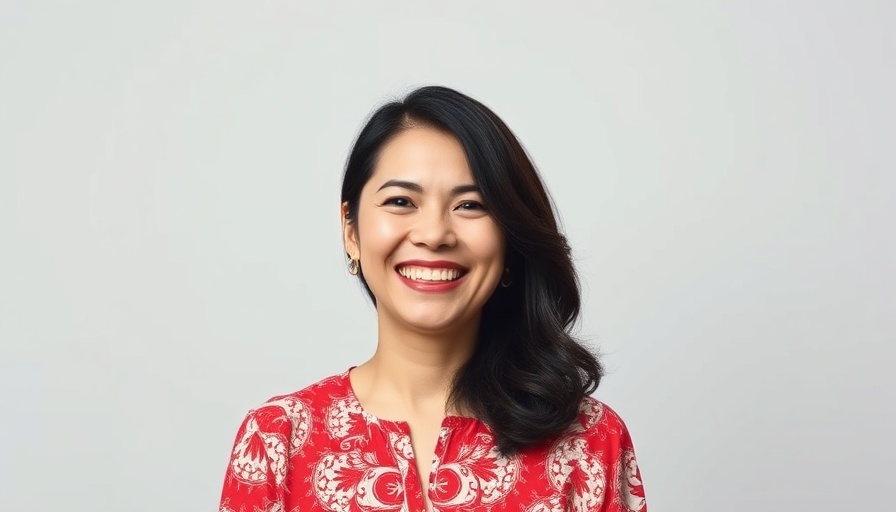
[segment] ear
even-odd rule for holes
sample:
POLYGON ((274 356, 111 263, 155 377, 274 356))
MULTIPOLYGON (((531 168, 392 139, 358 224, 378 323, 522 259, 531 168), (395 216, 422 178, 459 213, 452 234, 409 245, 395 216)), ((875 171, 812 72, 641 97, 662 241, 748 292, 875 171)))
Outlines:
POLYGON ((343 241, 345 250, 349 259, 360 259, 360 249, 358 240, 357 223, 349 220, 348 217, 348 202, 343 202, 341 206, 341 217, 343 236, 343 241))

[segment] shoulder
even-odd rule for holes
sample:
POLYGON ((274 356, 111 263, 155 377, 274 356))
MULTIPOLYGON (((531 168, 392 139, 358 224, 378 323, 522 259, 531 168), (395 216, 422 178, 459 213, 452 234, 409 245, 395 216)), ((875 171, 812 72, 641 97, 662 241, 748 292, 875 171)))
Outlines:
POLYGON ((612 408, 605 403, 592 396, 586 396, 580 403, 578 419, 573 429, 584 433, 591 436, 597 436, 602 438, 623 437, 629 438, 627 426, 619 414, 612 408))
POLYGON ((287 394, 275 395, 248 411, 241 427, 241 434, 248 432, 290 437, 293 450, 303 443, 315 419, 324 414, 336 396, 344 395, 347 388, 347 372, 328 377, 297 391, 287 394))
POLYGON ((620 415, 612 408, 605 403, 593 397, 589 396, 583 399, 580 405, 578 418, 571 429, 573 435, 584 439, 592 451, 603 454, 606 458, 623 459, 634 457, 634 445, 628 427, 620 415))
POLYGON ((327 377, 299 390, 286 394, 281 394, 273 396, 254 409, 249 413, 271 407, 323 407, 331 400, 333 396, 346 394, 348 387, 348 371, 340 374, 327 377))

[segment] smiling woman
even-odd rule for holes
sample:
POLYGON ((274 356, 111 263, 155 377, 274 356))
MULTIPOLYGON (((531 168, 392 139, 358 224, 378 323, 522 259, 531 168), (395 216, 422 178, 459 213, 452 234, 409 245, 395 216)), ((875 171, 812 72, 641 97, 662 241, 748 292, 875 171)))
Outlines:
POLYGON ((552 205, 536 170, 512 132, 489 108, 462 93, 443 87, 424 87, 378 109, 363 128, 348 158, 342 189, 342 227, 349 272, 359 277, 377 308, 377 348, 370 360, 294 393, 275 397, 248 414, 238 432, 222 494, 221 511, 461 511, 647 511, 643 487, 627 427, 614 411, 591 396, 603 373, 597 359, 569 334, 581 308, 578 282, 565 238, 559 231, 552 205))
POLYGON ((345 243, 350 259, 360 261, 360 273, 377 305, 381 344, 391 342, 383 338, 409 330, 423 337, 422 343, 433 345, 432 336, 450 337, 468 344, 463 351, 453 343, 457 356, 470 355, 483 306, 495 290, 504 268, 505 240, 501 229, 484 207, 484 201, 467 162, 464 150, 455 137, 439 129, 421 126, 406 129, 396 134, 382 147, 374 169, 357 199, 343 198, 345 243))

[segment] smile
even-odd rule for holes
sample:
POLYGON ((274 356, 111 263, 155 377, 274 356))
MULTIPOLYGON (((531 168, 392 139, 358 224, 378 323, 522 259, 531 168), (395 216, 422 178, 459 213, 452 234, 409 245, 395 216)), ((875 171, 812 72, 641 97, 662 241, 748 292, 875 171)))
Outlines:
POLYGON ((403 266, 396 268, 399 274, 408 279, 415 281, 440 282, 448 282, 456 280, 463 274, 460 269, 446 268, 433 268, 414 266, 403 266))
POLYGON ((415 291, 431 293, 448 292, 457 288, 464 282, 469 269, 451 261, 408 260, 398 264, 395 268, 400 280, 407 286, 415 291))

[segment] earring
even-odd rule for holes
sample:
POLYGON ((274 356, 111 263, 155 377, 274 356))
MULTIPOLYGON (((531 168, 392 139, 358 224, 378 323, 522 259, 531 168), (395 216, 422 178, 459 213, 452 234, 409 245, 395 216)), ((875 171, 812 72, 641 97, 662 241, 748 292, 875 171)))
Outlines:
POLYGON ((353 259, 353 258, 349 260, 348 269, 349 273, 352 275, 358 275, 360 271, 360 263, 358 259, 353 259))
POLYGON ((512 284, 513 280, 509 268, 505 266, 504 272, 501 279, 500 284, 503 288, 507 288, 512 284))

